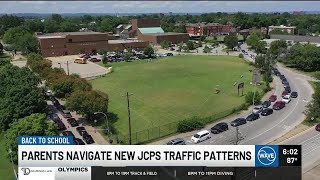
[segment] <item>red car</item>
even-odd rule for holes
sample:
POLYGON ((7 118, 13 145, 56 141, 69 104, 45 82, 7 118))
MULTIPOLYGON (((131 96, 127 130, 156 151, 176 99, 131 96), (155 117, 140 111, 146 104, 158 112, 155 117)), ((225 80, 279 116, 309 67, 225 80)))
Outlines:
POLYGON ((272 95, 269 97, 269 101, 274 102, 277 100, 277 96, 276 95, 272 95))
POLYGON ((320 132, 320 124, 318 124, 315 128, 315 130, 320 132))
POLYGON ((281 101, 277 101, 273 106, 274 111, 275 110, 279 110, 285 107, 285 102, 281 101))
POLYGON ((289 94, 287 91, 283 91, 282 96, 283 97, 289 94))

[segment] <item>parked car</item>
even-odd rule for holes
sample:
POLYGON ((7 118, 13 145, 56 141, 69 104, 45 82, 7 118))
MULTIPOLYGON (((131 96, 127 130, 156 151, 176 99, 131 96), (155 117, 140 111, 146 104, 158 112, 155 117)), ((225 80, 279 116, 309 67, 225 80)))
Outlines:
POLYGON ((255 113, 253 113, 249 115, 246 119, 246 121, 252 121, 256 120, 260 118, 260 115, 255 113))
POLYGON ((64 136, 70 136, 75 137, 73 133, 70 131, 63 131, 62 134, 64 136))
POLYGON ((62 121, 55 122, 57 123, 57 129, 58 131, 62 131, 67 129, 65 125, 62 121))
POLYGON ((287 95, 283 97, 282 100, 283 102, 288 103, 291 101, 290 95, 287 95))
POLYGON ((101 60, 102 59, 92 58, 88 61, 95 62, 100 62, 101 60))
POLYGON ((274 102, 277 100, 277 96, 276 95, 272 95, 269 97, 269 101, 274 102))
POLYGON ((171 140, 166 144, 169 145, 185 145, 186 144, 184 140, 185 139, 179 138, 171 140))
POLYGON ((63 113, 63 110, 65 110, 65 106, 64 106, 60 104, 55 107, 59 110, 59 111, 63 113))
POLYGON ((287 91, 283 91, 282 93, 282 97, 283 97, 289 94, 287 91))
POLYGON ((80 126, 82 127, 77 127, 76 130, 79 134, 80 136, 84 136, 82 135, 87 132, 85 128, 85 127, 80 126))
POLYGON ((258 106, 254 107, 252 112, 255 113, 259 114, 263 109, 263 107, 261 106, 258 106))
POLYGON ((50 117, 53 121, 57 122, 61 121, 60 117, 56 114, 55 113, 51 114, 51 117, 50 117))
POLYGON ((268 108, 271 104, 271 102, 269 101, 264 101, 262 104, 263 109, 264 108, 268 108))
POLYGON ((74 61, 74 63, 82 64, 86 64, 87 62, 86 58, 76 58, 74 61))
POLYGON ((316 124, 315 130, 320 132, 320 124, 318 124, 317 126, 316 124))
POLYGON ((274 111, 275 110, 279 110, 285 107, 285 102, 281 101, 277 101, 273 106, 274 111))
POLYGON ((169 56, 173 56, 173 53, 168 53, 165 55, 169 56))
POLYGON ((78 138, 74 138, 74 145, 85 145, 85 144, 82 140, 78 138))
POLYGON ((269 108, 267 108, 265 109, 261 112, 262 117, 263 116, 267 116, 273 113, 273 109, 269 108))
POLYGON ((294 91, 290 94, 291 96, 291 98, 297 98, 298 97, 298 93, 294 91))
POLYGON ((228 124, 224 122, 222 122, 217 124, 211 128, 211 133, 216 134, 223 132, 227 130, 228 130, 228 124))
POLYGON ((291 89, 288 85, 288 87, 285 87, 285 91, 288 91, 286 92, 291 93, 291 89))
POLYGON ((86 133, 82 136, 82 137, 85 142, 87 143, 85 144, 90 144, 95 143, 95 142, 92 137, 92 136, 86 133))
POLYGON ((245 118, 238 118, 234 120, 230 123, 232 127, 233 126, 234 127, 242 125, 247 123, 245 118))
POLYGON ((201 131, 197 133, 191 137, 191 141, 195 143, 198 143, 211 138, 210 133, 210 132, 206 130, 202 130, 204 131, 201 131))
POLYGON ((62 114, 64 118, 71 118, 72 116, 69 110, 62 110, 62 114))
POLYGON ((76 119, 74 118, 68 118, 67 121, 71 126, 72 127, 74 127, 79 126, 79 125, 76 119))

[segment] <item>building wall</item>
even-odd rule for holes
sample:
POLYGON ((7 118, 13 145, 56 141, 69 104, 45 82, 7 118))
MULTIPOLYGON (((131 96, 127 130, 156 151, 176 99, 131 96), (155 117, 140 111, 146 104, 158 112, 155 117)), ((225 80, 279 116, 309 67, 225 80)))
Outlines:
POLYGON ((167 41, 176 44, 183 42, 187 42, 189 39, 189 35, 185 33, 186 34, 175 34, 161 35, 143 34, 139 34, 137 39, 149 42, 155 44, 159 44, 163 41, 167 41))
POLYGON ((320 37, 307 36, 291 35, 280 35, 272 34, 271 33, 270 38, 273 39, 290 40, 296 42, 307 42, 320 43, 320 37))
POLYGON ((294 34, 295 30, 295 28, 293 27, 273 27, 269 26, 268 28, 268 32, 270 35, 270 32, 276 29, 280 29, 282 32, 286 32, 290 34, 294 34))
POLYGON ((132 22, 132 30, 137 30, 139 28, 156 27, 160 27, 160 19, 132 19, 131 24, 132 22))
POLYGON ((149 43, 147 42, 129 42, 127 43, 123 43, 109 44, 108 46, 108 50, 115 51, 116 49, 120 50, 129 49, 127 48, 138 49, 143 49, 149 45, 149 43))
POLYGON ((202 36, 203 34, 203 27, 201 26, 186 26, 186 30, 189 35, 192 36, 202 36))
POLYGON ((235 28, 233 26, 229 25, 207 25, 207 34, 208 36, 213 35, 229 34, 230 32, 234 32, 235 30, 235 28))

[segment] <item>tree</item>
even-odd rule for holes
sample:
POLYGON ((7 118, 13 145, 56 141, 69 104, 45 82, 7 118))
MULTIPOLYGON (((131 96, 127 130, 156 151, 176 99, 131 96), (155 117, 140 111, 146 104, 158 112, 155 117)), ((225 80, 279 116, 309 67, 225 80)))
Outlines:
POLYGON ((264 53, 266 53, 266 49, 267 43, 264 41, 257 41, 259 42, 255 44, 254 49, 257 54, 264 53))
POLYGON ((203 53, 210 53, 212 49, 210 48, 206 45, 205 46, 203 50, 203 53))
POLYGON ((97 52, 99 55, 103 55, 107 53, 108 52, 104 49, 98 49, 97 52))
POLYGON ((86 92, 82 91, 78 91, 71 94, 71 96, 67 98, 66 107, 70 109, 71 110, 75 111, 80 114, 85 115, 87 116, 88 120, 92 120, 92 115, 93 117, 94 112, 107 112, 108 106, 108 97, 107 95, 103 93, 98 91, 93 90, 86 92))
POLYGON ((108 58, 105 53, 104 55, 103 53, 102 59, 102 63, 106 65, 108 62, 108 58))
POLYGON ((129 52, 125 52, 124 55, 124 59, 126 62, 130 60, 131 54, 129 52))
POLYGON ((161 48, 166 49, 168 49, 170 45, 171 44, 167 41, 165 40, 160 43, 161 47, 161 48))
POLYGON ((276 57, 280 55, 280 51, 281 52, 285 49, 287 49, 287 44, 285 40, 277 40, 272 42, 271 42, 269 51, 272 55, 276 56, 276 57))
POLYGON ((5 145, 7 150, 10 149, 12 150, 12 157, 15 164, 17 164, 18 158, 18 142, 17 140, 18 136, 53 136, 58 135, 57 130, 56 131, 57 127, 53 122, 49 122, 45 114, 31 114, 31 115, 17 120, 10 125, 10 129, 5 133, 5 145))
POLYGON ((38 50, 38 43, 36 39, 32 34, 28 33, 26 34, 25 34, 18 39, 17 40, 14 44, 17 50, 21 51, 23 54, 36 53, 38 50))
POLYGON ((44 22, 44 32, 49 33, 51 33, 59 31, 59 27, 60 28, 58 23, 55 21, 51 19, 46 19, 44 22))
POLYGON ((150 58, 154 53, 154 50, 152 46, 151 45, 147 46, 144 50, 144 53, 146 56, 150 58))
POLYGON ((236 46, 238 45, 238 39, 236 35, 232 34, 230 35, 228 35, 224 37, 224 44, 228 47, 226 48, 232 49, 236 46))
POLYGON ((194 42, 192 41, 188 41, 186 44, 188 50, 194 50, 195 48, 194 42))
POLYGON ((260 103, 262 97, 261 96, 259 92, 257 90, 255 93, 251 91, 249 92, 245 95, 245 99, 246 103, 251 104, 253 103, 254 100, 254 105, 256 105, 260 103))
POLYGON ((3 37, 3 41, 8 44, 14 44, 18 39, 26 34, 30 33, 29 32, 25 27, 20 26, 18 27, 10 28, 10 29, 6 31, 3 37))
POLYGON ((77 24, 73 23, 69 21, 63 21, 62 23, 61 21, 60 27, 60 31, 63 32, 74 32, 79 30, 79 26, 78 28, 77 24))
POLYGON ((99 28, 99 30, 105 32, 109 32, 113 31, 113 28, 109 19, 108 18, 104 18, 106 19, 103 19, 99 28))
POLYGON ((0 25, 1 23, 0 30, 0 36, 2 36, 8 29, 20 26, 23 24, 24 20, 24 18, 16 16, 10 15, 2 15, 4 16, 0 16, 0 25))

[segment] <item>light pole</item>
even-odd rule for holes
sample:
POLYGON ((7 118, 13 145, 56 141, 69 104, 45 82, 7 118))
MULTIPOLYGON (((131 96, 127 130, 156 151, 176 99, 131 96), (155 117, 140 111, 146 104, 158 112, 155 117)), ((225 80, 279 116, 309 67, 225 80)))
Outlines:
POLYGON ((105 113, 101 112, 95 112, 94 115, 101 114, 103 114, 105 117, 106 122, 107 126, 108 135, 109 139, 109 143, 112 144, 113 140, 111 139, 110 132, 109 124, 107 115, 105 113))
POLYGON ((10 158, 11 160, 12 166, 15 176, 16 180, 18 180, 17 174, 15 169, 12 157, 12 151, 13 150, 9 149, 10 158))

